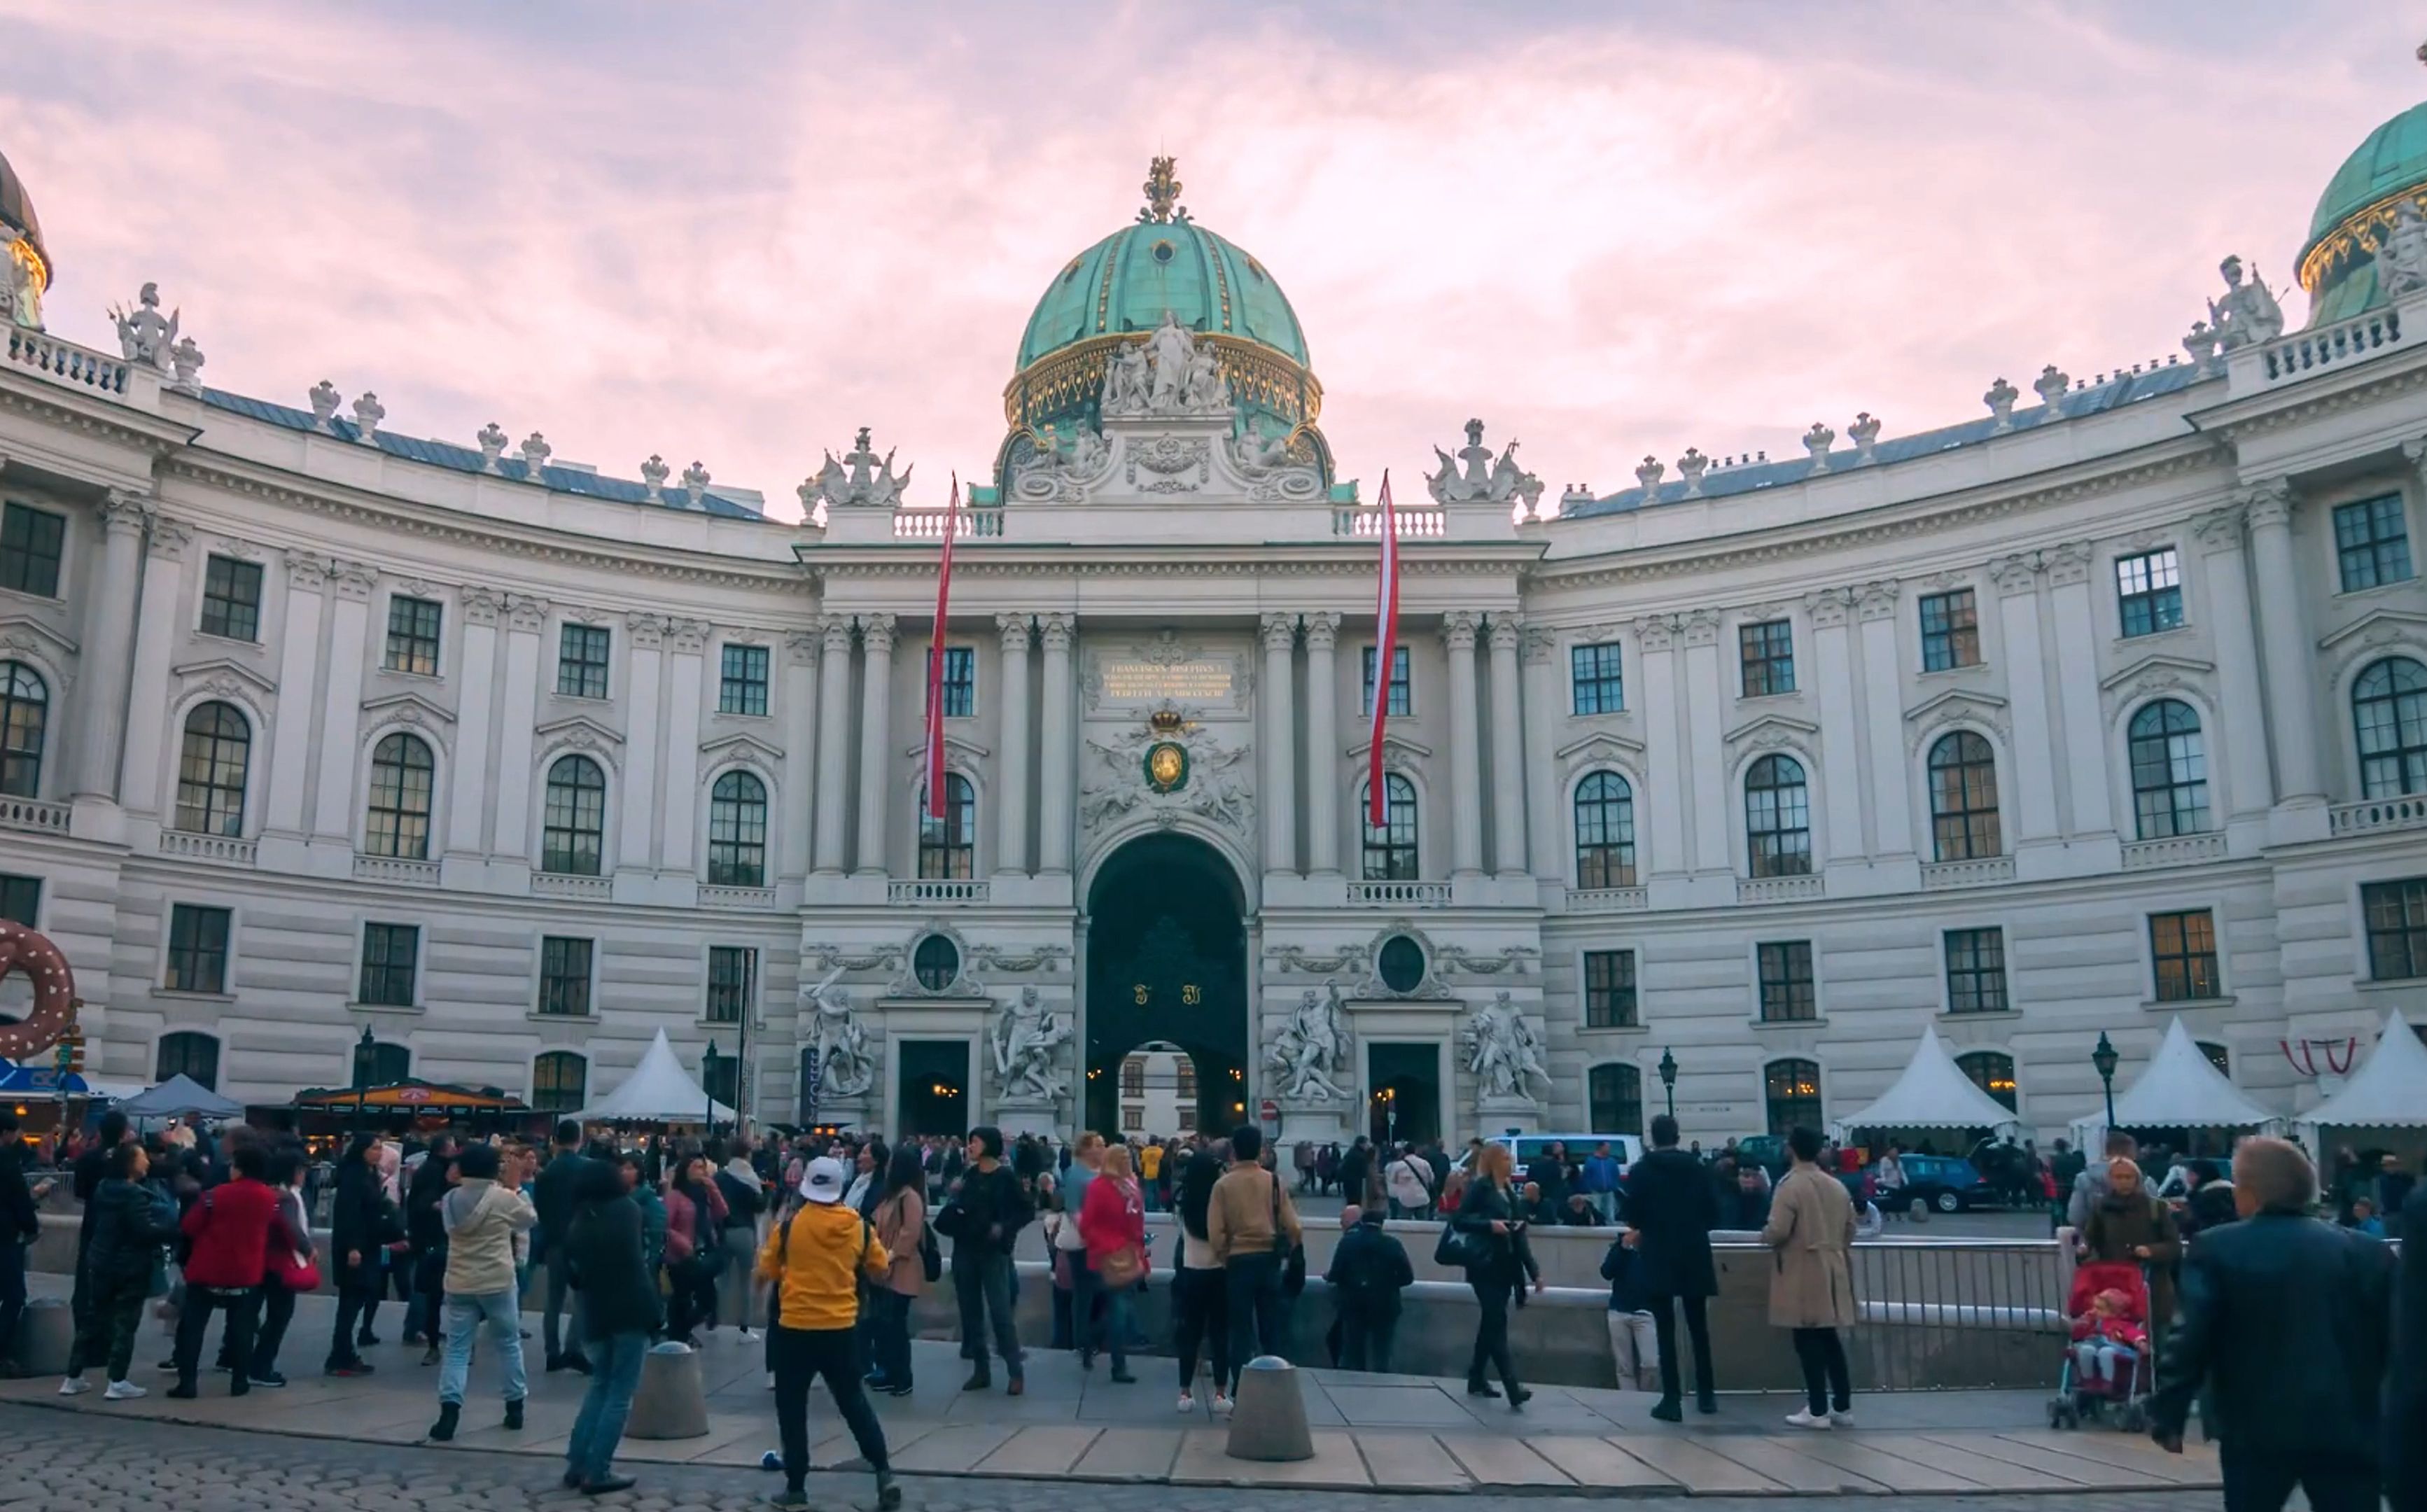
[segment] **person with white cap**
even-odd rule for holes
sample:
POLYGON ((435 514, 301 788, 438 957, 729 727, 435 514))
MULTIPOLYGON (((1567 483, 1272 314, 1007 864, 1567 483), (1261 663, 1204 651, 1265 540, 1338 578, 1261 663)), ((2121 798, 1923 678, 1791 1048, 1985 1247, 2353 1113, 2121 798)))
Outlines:
POLYGON ((891 1474, 886 1437, 865 1391, 857 1345, 860 1279, 884 1280, 891 1260, 866 1219, 841 1202, 851 1179, 841 1162, 823 1156, 809 1162, 799 1184, 804 1205, 774 1228, 760 1253, 756 1274, 775 1286, 776 1303, 769 1344, 776 1377, 776 1404, 786 1489, 773 1501, 781 1508, 806 1508, 809 1448, 806 1422, 807 1394, 814 1378, 823 1378, 863 1459, 875 1471, 880 1512, 899 1507, 902 1494, 891 1474))

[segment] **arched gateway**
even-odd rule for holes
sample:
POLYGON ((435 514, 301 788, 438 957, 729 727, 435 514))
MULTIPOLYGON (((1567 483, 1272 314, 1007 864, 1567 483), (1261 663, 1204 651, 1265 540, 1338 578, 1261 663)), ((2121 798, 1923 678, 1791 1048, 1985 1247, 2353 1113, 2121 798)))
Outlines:
MULTIPOLYGON (((1121 1065, 1132 1050, 1157 1040, 1183 1050, 1194 1067, 1195 1104, 1182 1100, 1181 1114, 1197 1129, 1226 1130, 1247 1117, 1249 1024, 1244 895, 1236 872, 1213 846, 1189 837, 1165 832, 1126 842, 1100 865, 1087 894, 1083 1128, 1105 1131, 1121 1129, 1121 1065)), ((1169 1134, 1186 1130, 1156 1129, 1150 1134, 1169 1134)))

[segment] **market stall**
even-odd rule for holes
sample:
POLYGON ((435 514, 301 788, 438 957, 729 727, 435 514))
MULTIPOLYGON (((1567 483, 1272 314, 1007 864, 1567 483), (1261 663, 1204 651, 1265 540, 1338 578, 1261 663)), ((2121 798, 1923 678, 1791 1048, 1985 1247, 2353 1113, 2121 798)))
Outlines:
POLYGON ((576 1115, 585 1124, 636 1125, 641 1124, 698 1126, 712 1123, 730 1123, 737 1117, 733 1108, 712 1099, 682 1066, 661 1028, 636 1067, 615 1089, 576 1115))
POLYGON ((2398 1009, 2389 1013, 2373 1050, 2329 1097, 2293 1119, 2298 1136, 2315 1157, 2323 1158, 2329 1139, 2337 1146, 2373 1143, 2414 1158, 2427 1146, 2427 1048, 2398 1009))
POLYGON ((534 1114, 523 1100, 495 1088, 472 1088, 415 1079, 363 1088, 311 1088, 299 1092, 286 1107, 249 1110, 254 1122, 294 1129, 316 1153, 355 1130, 434 1130, 463 1123, 476 1133, 525 1131, 534 1114))
MULTIPOLYGON (((2113 1127, 2182 1152, 2229 1154, 2233 1138, 2240 1134, 2281 1129, 2284 1119, 2238 1087, 2208 1059, 2178 1016, 2172 1020, 2154 1056, 2129 1087, 2115 1096, 2113 1127)), ((2071 1121, 2071 1134, 2077 1148, 2094 1153, 2102 1148, 2109 1125, 2104 1108, 2071 1121)))
POLYGON ((245 1111, 242 1104, 204 1086, 183 1073, 118 1103, 116 1110, 135 1121, 199 1116, 212 1120, 240 1119, 245 1111))
POLYGON ((1964 1146, 1984 1132, 2021 1130, 2016 1114, 1988 1095, 1959 1067, 1933 1028, 1926 1029, 1903 1072, 1873 1103, 1833 1122, 1832 1130, 1841 1144, 1881 1143, 1892 1138, 1914 1141, 1916 1137, 1962 1135, 1964 1146))

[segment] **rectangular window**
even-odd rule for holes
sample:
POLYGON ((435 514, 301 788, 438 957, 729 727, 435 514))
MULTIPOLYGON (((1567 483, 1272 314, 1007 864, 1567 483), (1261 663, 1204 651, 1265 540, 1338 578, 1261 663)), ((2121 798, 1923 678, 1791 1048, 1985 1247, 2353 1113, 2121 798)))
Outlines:
POLYGON ((609 663, 612 634, 608 627, 567 624, 561 627, 560 660, 557 691, 561 696, 604 699, 609 695, 609 663))
POLYGON ((1586 1027, 1592 1030, 1638 1027, 1635 952, 1631 951, 1587 951, 1584 956, 1586 1027))
POLYGON ((42 879, 31 876, 0 874, 0 918, 28 929, 38 928, 37 920, 42 879))
POLYGON ((2349 593, 2411 579, 2415 576, 2408 547, 2403 497, 2398 493, 2336 507, 2333 516, 2342 592, 2349 593))
POLYGON ((2115 566, 2123 636, 2129 638, 2175 628, 2184 622, 2177 551, 2170 546, 2135 556, 2117 559, 2115 566))
POLYGON ((1196 1072, 1193 1061, 1183 1054, 1178 1065, 1178 1081, 1177 1095, 1184 1102, 1193 1104, 1197 1097, 1197 1089, 1196 1072))
POLYGON ((720 691, 718 710, 721 714, 764 716, 769 712, 770 651, 767 647, 728 643, 722 648, 720 691))
MULTIPOLYGON (((1411 714, 1411 688, 1409 649, 1403 645, 1393 646, 1393 664, 1387 712, 1393 717, 1411 714)), ((1360 707, 1364 715, 1370 717, 1374 707, 1376 664, 1378 647, 1369 645, 1362 650, 1362 687, 1360 707)))
POLYGON ((174 903, 171 910, 166 987, 173 991, 224 994, 231 914, 226 908, 174 903))
POLYGON ((263 572, 258 564, 215 555, 207 559, 200 628, 203 633, 242 641, 259 640, 259 615, 263 572))
POLYGON ((373 922, 366 924, 358 1001, 367 1005, 412 1007, 415 1002, 419 926, 373 922))
POLYGON ((1621 669, 1621 646, 1616 642, 1572 646, 1572 711, 1578 716, 1618 713, 1624 708, 1621 669))
POLYGON ((440 634, 443 618, 442 605, 435 601, 399 595, 391 597, 383 666, 388 670, 427 676, 438 676, 440 634))
POLYGON ((1763 1022, 1810 1021, 1817 1017, 1811 943, 1807 940, 1759 944, 1757 948, 1760 1017, 1763 1022))
POLYGON ((12 502, 0 511, 0 588, 48 598, 57 598, 65 524, 64 516, 12 502))
POLYGON ((1121 1068, 1121 1096, 1125 1097, 1143 1097, 1145 1094, 1145 1065, 1142 1058, 1133 1057, 1124 1060, 1121 1068))
POLYGON ((541 976, 539 1013, 554 1016, 589 1016, 592 1013, 592 967, 594 941, 586 938, 546 936, 542 942, 541 976))
POLYGON ((975 654, 973 648, 963 646, 946 646, 943 651, 944 661, 941 685, 942 711, 946 717, 962 718, 972 717, 975 712, 975 654))
POLYGON ((2427 977, 2427 877, 2365 885, 2361 890, 2372 980, 2391 981, 2427 977))
POLYGON ((740 1024, 755 993, 757 951, 754 948, 712 946, 709 951, 706 1016, 710 1023, 740 1024))
POLYGON ((1139 1132, 1144 1131, 1144 1110, 1142 1105, 1124 1104, 1122 1108, 1121 1126, 1125 1131, 1139 1132))
POLYGON ((1185 1103, 1177 1110, 1177 1129, 1180 1133, 1194 1133, 1197 1130, 1197 1111, 1194 1105, 1185 1103))
POLYGON ((1943 935, 1950 1014, 1997 1013, 2009 1009, 2001 929, 1997 928, 1949 930, 1943 935))
POLYGON ((2213 999, 2222 996, 2213 919, 2208 909, 2150 915, 2149 926, 2155 969, 2156 997, 2159 1001, 2213 999))
POLYGON ((1796 687, 1791 622, 1779 620, 1744 625, 1739 627, 1740 655, 1742 670, 1742 696, 1749 698, 1794 692, 1796 687))
POLYGON ((1928 672, 1979 665, 1980 658, 1975 592, 1969 588, 1922 596, 1919 600, 1924 668, 1928 672))

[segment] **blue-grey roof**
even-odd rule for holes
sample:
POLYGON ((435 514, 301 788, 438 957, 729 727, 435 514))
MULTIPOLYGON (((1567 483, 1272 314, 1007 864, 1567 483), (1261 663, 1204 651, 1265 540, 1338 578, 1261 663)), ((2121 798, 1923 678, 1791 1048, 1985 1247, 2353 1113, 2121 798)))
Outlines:
MULTIPOLYGON (((2060 421, 2108 412, 2148 398, 2183 390, 2196 382, 2194 365, 2179 362, 2134 373, 2118 374, 2105 382, 2068 391, 2054 408, 2035 403, 2014 409, 2007 432, 1996 432, 1994 416, 1907 435, 1880 440, 1871 465, 1883 465, 1990 440, 1996 434, 2017 433, 2060 421)), ((1721 468, 1715 463, 1702 479, 1701 497, 1719 498, 1802 480, 1813 475, 1813 462, 1808 456, 1786 461, 1773 461, 1721 468)), ((1560 518, 1587 518, 1681 501, 1686 496, 1684 481, 1671 476, 1649 495, 1638 486, 1563 509, 1560 518)), ((1832 474, 1850 470, 1856 449, 1847 447, 1829 452, 1832 474)))
MULTIPOLYGON (((581 469, 544 466, 539 480, 552 491, 618 502, 670 508, 681 507, 668 501, 687 497, 679 487, 669 483, 661 501, 651 501, 644 483, 610 478, 581 469)), ((334 417, 324 431, 307 411, 205 387, 202 400, 214 407, 286 429, 330 434, 351 443, 359 440, 359 431, 350 420, 334 417)), ((382 431, 376 432, 372 444, 388 455, 469 473, 482 473, 482 454, 477 449, 382 431)), ((710 492, 703 496, 702 512, 722 517, 762 521, 762 513, 710 492)), ((529 466, 518 458, 500 457, 496 474, 513 480, 529 480, 529 466)))

